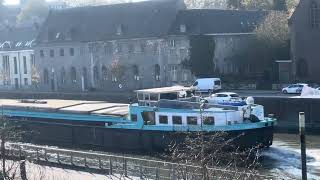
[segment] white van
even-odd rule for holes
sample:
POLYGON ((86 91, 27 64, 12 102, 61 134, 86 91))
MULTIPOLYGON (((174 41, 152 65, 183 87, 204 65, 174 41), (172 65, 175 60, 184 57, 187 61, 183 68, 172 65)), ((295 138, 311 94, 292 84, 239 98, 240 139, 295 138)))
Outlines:
POLYGON ((191 88, 196 92, 206 92, 211 93, 216 92, 222 89, 221 86, 221 79, 219 78, 200 78, 202 79, 197 79, 194 83, 191 88))

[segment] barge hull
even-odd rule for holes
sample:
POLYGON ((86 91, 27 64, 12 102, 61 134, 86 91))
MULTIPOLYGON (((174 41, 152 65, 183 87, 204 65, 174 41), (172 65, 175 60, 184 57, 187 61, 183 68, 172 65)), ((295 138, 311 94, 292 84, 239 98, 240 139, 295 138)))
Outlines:
MULTIPOLYGON (((115 152, 135 152, 139 153, 148 152, 163 152, 167 150, 169 145, 174 141, 180 142, 184 140, 184 135, 180 133, 161 131, 129 129, 115 129, 96 126, 81 125, 58 123, 51 123, 25 120, 23 121, 17 121, 26 129, 32 131, 32 135, 28 138, 25 139, 26 142, 66 147, 79 148, 94 149, 115 152)), ((251 148, 259 145, 262 147, 268 147, 272 145, 273 137, 273 127, 271 126, 255 129, 232 131, 228 131, 226 139, 235 138, 234 145, 242 149, 251 148)), ((211 135, 217 132, 210 132, 211 135)))

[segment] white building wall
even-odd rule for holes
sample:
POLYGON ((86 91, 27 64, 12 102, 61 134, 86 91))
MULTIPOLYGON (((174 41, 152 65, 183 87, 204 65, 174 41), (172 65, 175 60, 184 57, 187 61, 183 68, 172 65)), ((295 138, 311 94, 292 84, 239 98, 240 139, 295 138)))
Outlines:
POLYGON ((9 56, 9 62, 10 72, 8 76, 9 80, 9 84, 4 84, 3 75, 2 76, 0 80, 0 89, 14 89, 19 88, 26 89, 31 87, 32 83, 32 56, 35 52, 32 50, 21 50, 19 51, 0 51, 0 71, 2 75, 3 73, 4 68, 3 66, 4 56, 9 56), (15 57, 17 61, 17 73, 15 73, 15 66, 14 61, 15 57), (24 60, 24 56, 26 60, 26 71, 25 73, 24 60))

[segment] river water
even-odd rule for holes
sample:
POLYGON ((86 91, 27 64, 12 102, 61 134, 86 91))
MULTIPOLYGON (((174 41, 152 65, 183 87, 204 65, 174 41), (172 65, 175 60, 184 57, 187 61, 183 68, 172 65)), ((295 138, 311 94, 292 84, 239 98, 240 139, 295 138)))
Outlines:
MULTIPOLYGON (((264 150, 262 153, 262 160, 261 162, 262 166, 260 170, 262 172, 274 176, 278 179, 301 179, 301 167, 299 135, 289 134, 275 134, 274 139, 273 145, 268 149, 264 150)), ((307 161, 308 179, 320 180, 320 136, 306 136, 307 144, 307 161)))

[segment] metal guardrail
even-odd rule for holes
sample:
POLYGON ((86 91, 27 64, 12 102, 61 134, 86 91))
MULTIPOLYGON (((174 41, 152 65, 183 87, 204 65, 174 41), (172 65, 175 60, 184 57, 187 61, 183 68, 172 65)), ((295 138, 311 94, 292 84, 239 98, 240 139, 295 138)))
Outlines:
MULTIPOLYGON (((110 175, 115 174, 119 174, 128 177, 139 177, 140 179, 173 180, 178 179, 193 180, 202 179, 204 174, 201 174, 201 167, 197 166, 160 161, 131 157, 112 155, 88 152, 70 150, 33 145, 16 143, 7 143, 7 155, 17 157, 22 157, 30 161, 53 163, 61 165, 79 167, 102 170, 106 172, 110 175)), ((213 179, 267 179, 274 179, 274 177, 254 174, 255 173, 238 172, 215 168, 208 168, 208 175, 213 179)))

